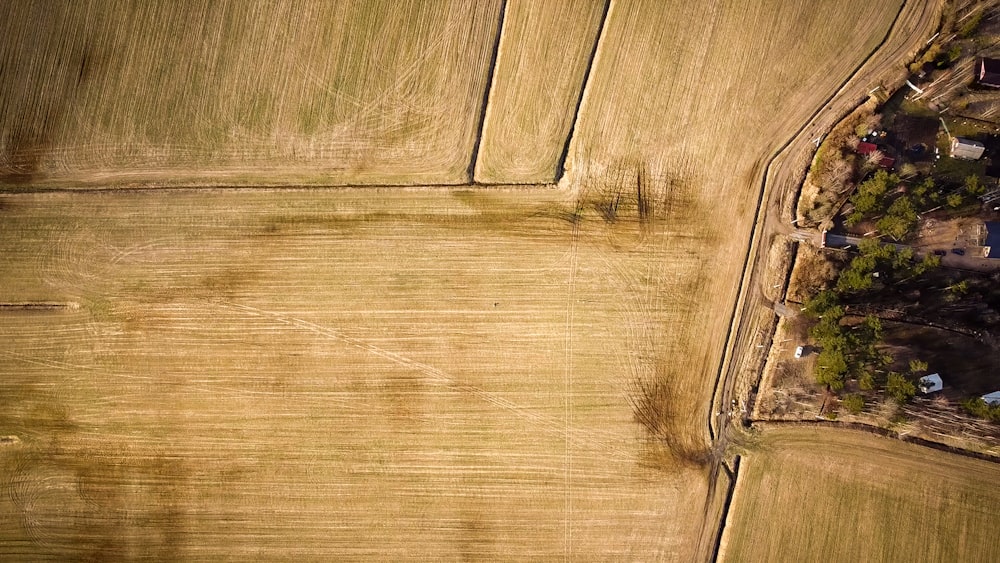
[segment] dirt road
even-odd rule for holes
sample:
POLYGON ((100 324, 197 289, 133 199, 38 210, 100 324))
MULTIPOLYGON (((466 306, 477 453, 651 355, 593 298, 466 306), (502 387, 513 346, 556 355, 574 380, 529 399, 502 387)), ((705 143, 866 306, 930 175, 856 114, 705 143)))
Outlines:
MULTIPOLYGON (((713 440, 711 468, 709 483, 714 483, 726 460, 727 448, 735 433, 731 421, 739 420, 738 411, 749 390, 746 380, 755 381, 775 329, 775 314, 768 306, 762 288, 784 281, 786 273, 770 266, 768 250, 780 235, 790 230, 798 192, 816 148, 814 140, 830 131, 836 122, 867 98, 868 92, 879 85, 891 89, 903 83, 906 76, 905 64, 914 56, 937 26, 942 2, 917 2, 910 0, 904 4, 884 40, 855 72, 772 157, 763 171, 760 204, 741 285, 739 298, 736 303, 725 355, 722 362, 714 400, 709 415, 709 429, 713 440), (765 346, 757 347, 763 339, 765 346)), ((707 560, 714 560, 717 542, 725 521, 713 529, 707 521, 700 546, 707 560)), ((712 506, 715 495, 728 493, 712 487, 706 506, 712 506)))

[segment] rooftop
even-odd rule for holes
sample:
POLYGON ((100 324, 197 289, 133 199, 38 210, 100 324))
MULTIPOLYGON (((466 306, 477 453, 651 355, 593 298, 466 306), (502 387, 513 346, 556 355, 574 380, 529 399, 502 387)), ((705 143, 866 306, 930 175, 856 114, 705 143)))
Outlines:
POLYGON ((975 140, 959 137, 953 137, 951 145, 951 156, 955 158, 974 160, 980 159, 985 151, 985 145, 975 140))

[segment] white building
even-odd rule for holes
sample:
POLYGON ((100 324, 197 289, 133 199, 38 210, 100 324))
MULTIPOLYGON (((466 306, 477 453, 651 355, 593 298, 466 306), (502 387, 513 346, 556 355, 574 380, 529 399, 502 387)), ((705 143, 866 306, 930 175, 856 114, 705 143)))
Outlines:
POLYGON ((1000 405, 1000 391, 995 391, 982 396, 981 398, 989 405, 1000 405))
POLYGON ((960 137, 953 137, 951 145, 951 156, 958 159, 977 160, 982 157, 985 151, 985 146, 980 142, 960 137))

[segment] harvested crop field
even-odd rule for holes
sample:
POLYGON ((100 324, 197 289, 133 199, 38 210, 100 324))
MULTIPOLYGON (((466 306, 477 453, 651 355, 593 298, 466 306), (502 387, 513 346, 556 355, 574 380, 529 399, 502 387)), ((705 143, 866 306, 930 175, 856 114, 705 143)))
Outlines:
POLYGON ((6 303, 68 303, 63 309, 0 309, 0 430, 19 441, 1 449, 0 553, 65 557, 139 556, 193 558, 318 556, 335 553, 341 558, 454 558, 660 557, 690 559, 705 497, 705 472, 649 438, 630 407, 642 378, 656 369, 655 340, 682 297, 670 282, 698 263, 686 250, 655 244, 676 232, 648 232, 650 248, 628 252, 611 243, 624 244, 625 224, 611 229, 599 216, 574 217, 561 192, 407 190, 312 192, 190 192, 22 195, 3 197, 0 246, 6 264, 0 277, 6 303))
MULTIPOLYGON (((702 405, 716 378, 759 203, 765 165, 882 40, 898 12, 900 2, 864 3, 773 2, 758 0, 750 2, 678 3, 665 10, 660 4, 618 0, 610 6, 566 164, 569 185, 579 188, 580 198, 612 218, 625 201, 645 200, 645 210, 663 214, 666 224, 682 225, 690 241, 671 240, 706 258, 703 267, 690 282, 690 313, 663 337, 662 357, 667 368, 695 376, 701 384, 670 392, 678 404, 702 405)), ((684 409, 683 427, 703 440, 706 413, 699 409, 684 409)))
POLYGON ((996 487, 999 466, 993 463, 971 459, 857 431, 839 429, 767 426, 758 451, 743 457, 722 544, 722 561, 800 561, 816 559, 862 561, 994 561, 1000 544, 995 525, 1000 512, 1000 494, 996 487))
POLYGON ((476 165, 476 180, 484 182, 540 183, 553 181, 560 174, 567 138, 570 133, 608 3, 608 0, 567 0, 555 2, 540 2, 528 0, 508 0, 506 7, 495 72, 484 124, 483 136, 476 165))
POLYGON ((467 183, 499 20, 500 2, 399 2, 369 1, 260 3, 195 1, 186 2, 150 1, 35 2, 27 0, 3 3, 0 13, 0 182, 18 184, 98 185, 117 184, 302 184, 467 183))

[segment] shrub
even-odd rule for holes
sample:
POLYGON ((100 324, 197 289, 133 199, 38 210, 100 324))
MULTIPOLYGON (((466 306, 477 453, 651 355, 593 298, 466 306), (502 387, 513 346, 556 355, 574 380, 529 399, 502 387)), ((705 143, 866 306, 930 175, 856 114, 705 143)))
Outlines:
POLYGON ((916 387, 913 382, 909 380, 901 374, 896 372, 890 372, 886 384, 886 392, 900 404, 904 404, 910 401, 916 395, 916 387))
POLYGON ((862 412, 864 405, 864 398, 859 394, 849 394, 844 397, 841 403, 846 410, 852 414, 859 414, 862 412))

